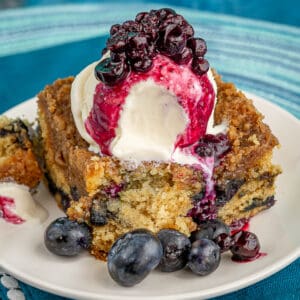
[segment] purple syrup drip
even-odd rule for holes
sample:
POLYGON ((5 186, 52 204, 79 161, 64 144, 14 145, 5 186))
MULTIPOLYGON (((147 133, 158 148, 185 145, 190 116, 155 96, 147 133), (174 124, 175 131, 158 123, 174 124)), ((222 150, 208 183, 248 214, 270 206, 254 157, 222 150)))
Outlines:
POLYGON ((226 134, 220 133, 216 135, 207 134, 200 138, 199 142, 193 148, 193 155, 198 156, 199 166, 202 171, 205 183, 205 192, 204 196, 200 201, 196 202, 193 208, 189 211, 188 216, 192 217, 195 222, 199 223, 203 221, 215 219, 217 218, 217 212, 216 195, 215 184, 213 178, 213 174, 214 168, 218 166, 221 162, 223 157, 229 152, 231 147, 228 138, 226 134))
POLYGON ((250 226, 249 223, 250 220, 247 218, 241 218, 243 219, 236 220, 231 223, 229 227, 230 227, 231 233, 229 234, 233 235, 240 231, 248 231, 250 226))
POLYGON ((255 257, 244 259, 240 259, 235 256, 232 256, 231 260, 234 262, 239 263, 246 263, 251 262, 260 258, 260 257, 264 257, 267 256, 267 253, 259 252, 255 257))
POLYGON ((216 219, 217 215, 216 201, 216 195, 214 185, 213 177, 214 161, 214 157, 199 157, 199 164, 203 173, 205 184, 205 192, 204 196, 200 201, 196 202, 193 208, 188 212, 188 216, 192 217, 195 222, 199 223, 203 221, 209 220, 216 219))

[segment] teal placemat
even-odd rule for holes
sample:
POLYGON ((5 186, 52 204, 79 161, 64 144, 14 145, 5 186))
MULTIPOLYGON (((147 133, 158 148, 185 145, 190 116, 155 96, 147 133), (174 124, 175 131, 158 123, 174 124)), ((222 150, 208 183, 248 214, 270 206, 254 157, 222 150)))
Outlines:
MULTIPOLYGON (((212 65, 228 80, 234 81, 240 88, 251 91, 274 102, 292 113, 299 118, 300 114, 299 98, 300 92, 300 29, 292 27, 263 22, 253 21, 224 15, 207 13, 174 7, 178 12, 182 14, 194 25, 196 32, 206 39, 209 47, 208 57, 212 65)), ((10 84, 10 76, 22 69, 21 77, 14 79, 21 80, 26 76, 30 76, 34 71, 39 73, 41 77, 50 73, 55 74, 61 69, 67 69, 73 74, 72 70, 78 71, 78 66, 98 58, 99 54, 91 57, 89 50, 94 54, 103 44, 103 39, 96 49, 86 49, 86 54, 81 56, 80 61, 76 55, 77 48, 70 52, 63 63, 59 64, 63 59, 59 54, 55 57, 57 64, 50 65, 46 59, 38 70, 34 70, 34 62, 23 60, 25 68, 21 64, 14 65, 12 60, 5 60, 5 57, 37 50, 66 43, 85 39, 105 37, 111 24, 132 18, 138 11, 160 7, 160 5, 146 4, 142 6, 137 5, 120 7, 119 5, 77 5, 42 7, 38 7, 30 9, 10 10, 0 13, 0 67, 3 63, 0 78, 0 94, 8 105, 3 105, 4 109, 8 108, 9 101, 15 101, 12 86, 5 87, 6 83, 10 84), (6 61, 10 62, 10 66, 5 65, 6 61), (72 54, 77 60, 72 61, 72 54)), ((38 91, 34 90, 28 98, 38 91)))

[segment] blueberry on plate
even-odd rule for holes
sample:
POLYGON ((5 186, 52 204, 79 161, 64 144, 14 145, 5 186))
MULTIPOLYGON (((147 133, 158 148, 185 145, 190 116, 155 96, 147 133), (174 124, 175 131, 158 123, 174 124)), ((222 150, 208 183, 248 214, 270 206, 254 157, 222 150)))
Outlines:
POLYGON ((120 285, 128 287, 140 283, 150 272, 150 271, 157 267, 163 255, 163 248, 158 238, 148 230, 144 229, 138 229, 127 233, 118 238, 112 246, 108 254, 107 261, 108 270, 111 277, 120 285))
POLYGON ((232 240, 230 236, 230 229, 226 224, 221 221, 217 219, 213 220, 209 220, 201 223, 196 231, 192 232, 190 238, 191 242, 198 240, 203 238, 212 240, 220 246, 221 252, 224 252, 228 250, 232 245, 232 240))
POLYGON ((218 245, 212 241, 208 239, 202 239, 195 241, 192 245, 188 258, 188 262, 187 264, 190 269, 197 275, 204 276, 209 274, 216 270, 220 263, 221 256, 220 253, 220 249, 218 245))
POLYGON ((193 242, 196 240, 203 238, 212 239, 212 240, 216 238, 220 235, 223 234, 230 235, 230 229, 226 224, 221 221, 217 219, 213 220, 210 220, 200 223, 198 230, 192 232, 191 237, 191 241, 193 242))
POLYGON ((162 244, 164 253, 159 265, 157 268, 164 272, 171 272, 179 270, 185 267, 188 257, 189 252, 191 247, 191 243, 188 237, 184 234, 176 230, 170 229, 163 229, 158 232, 157 236, 162 244))
POLYGON ((74 256, 80 253, 82 249, 86 249, 90 246, 92 238, 90 230, 88 226, 84 223, 79 223, 75 221, 70 220, 66 217, 62 217, 57 219, 50 224, 45 231, 44 240, 47 249, 51 252, 57 255, 64 256, 74 256))
POLYGON ((247 231, 240 231, 233 236, 233 240, 234 244, 230 249, 232 253, 233 254, 232 259, 236 261, 247 261, 255 259, 258 256, 260 248, 260 244, 258 238, 254 233, 247 231))

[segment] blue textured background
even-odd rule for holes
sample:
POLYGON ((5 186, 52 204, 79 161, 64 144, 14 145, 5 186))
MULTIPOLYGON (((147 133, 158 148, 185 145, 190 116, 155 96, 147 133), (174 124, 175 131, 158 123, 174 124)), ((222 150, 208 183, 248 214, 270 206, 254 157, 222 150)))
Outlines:
MULTIPOLYGON (((150 1, 144 0, 130 0, 130 4, 136 3, 139 4, 144 3, 146 4, 150 2, 155 3, 165 3, 169 5, 175 5, 205 11, 227 14, 255 19, 258 19, 298 26, 300 25, 300 1, 294 0, 247 0, 249 1, 241 0, 168 0, 164 1, 160 0, 154 0, 150 1)), ((12 6, 19 5, 24 6, 47 5, 51 4, 82 3, 120 3, 124 5, 124 0, 91 0, 87 1, 81 0, 17 0, 13 1, 7 0, 2 1, 2 3, 8 2, 12 6)))
MULTIPOLYGON (((226 16, 225 13, 278 22, 299 26, 300 1, 285 1, 255 0, 249 1, 239 0, 173 1, 169 0, 163 3, 182 5, 192 8, 200 8, 224 14, 213 14, 181 9, 178 10, 195 26, 196 32, 207 40, 209 51, 208 57, 211 64, 228 80, 234 81, 239 88, 255 93, 277 104, 300 118, 300 28, 290 27, 226 16)), ((47 84, 58 78, 76 74, 91 61, 98 59, 106 38, 106 34, 111 24, 134 16, 137 11, 151 9, 153 5, 141 5, 135 4, 123 6, 99 5, 79 7, 75 6, 35 6, 39 3, 43 4, 67 2, 75 3, 80 1, 21 1, 15 0, 14 4, 34 6, 31 9, 3 10, 0 14, 0 113, 28 98, 32 97, 47 84)), ((247 288, 215 299, 300 299, 300 259, 269 278, 247 288)), ((20 282, 27 299, 52 299, 57 300, 62 298, 40 291, 20 282)), ((0 285, 0 299, 6 300, 6 289, 0 285)), ((0 6, 6 4, 10 1, 1 1, 0 6)), ((143 2, 148 3, 148 1, 131 1, 131 3, 143 2)))

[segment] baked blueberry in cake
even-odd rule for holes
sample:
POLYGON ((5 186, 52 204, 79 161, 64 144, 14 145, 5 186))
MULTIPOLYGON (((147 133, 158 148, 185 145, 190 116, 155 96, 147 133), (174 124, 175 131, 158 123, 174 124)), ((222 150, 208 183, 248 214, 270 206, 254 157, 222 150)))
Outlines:
MULTIPOLYGON (((220 219, 229 226, 250 218, 259 212, 272 206, 275 201, 275 178, 281 172, 279 167, 272 164, 272 151, 280 143, 263 120, 263 115, 257 111, 252 102, 231 83, 224 82, 216 71, 212 70, 205 56, 207 49, 205 40, 195 36, 192 26, 180 15, 169 8, 140 13, 133 20, 112 26, 102 58, 88 66, 76 76, 58 80, 44 89, 38 96, 38 115, 47 179, 59 205, 64 209, 69 219, 86 224, 91 227, 92 237, 90 251, 96 258, 105 259, 112 244, 124 233, 141 228, 156 233, 164 229, 176 230, 188 236, 206 221, 220 219)), ((194 246, 196 253, 201 246, 212 249, 209 242, 194 246)), ((214 266, 220 262, 215 260, 214 266)))

